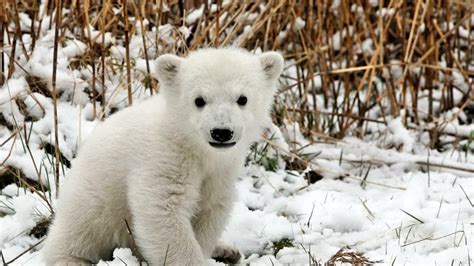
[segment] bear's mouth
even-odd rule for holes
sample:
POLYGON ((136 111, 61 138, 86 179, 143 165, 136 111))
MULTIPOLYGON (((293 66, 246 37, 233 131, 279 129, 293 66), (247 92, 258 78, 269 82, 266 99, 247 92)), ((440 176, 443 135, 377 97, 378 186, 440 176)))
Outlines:
POLYGON ((233 146, 237 143, 235 142, 226 143, 218 142, 209 142, 209 143, 212 147, 219 148, 228 148, 233 146))

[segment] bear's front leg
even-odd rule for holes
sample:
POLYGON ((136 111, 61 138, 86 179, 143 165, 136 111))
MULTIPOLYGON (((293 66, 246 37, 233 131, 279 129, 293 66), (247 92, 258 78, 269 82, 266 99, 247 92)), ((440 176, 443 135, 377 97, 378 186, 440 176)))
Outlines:
MULTIPOLYGON (((162 184, 150 184, 146 186, 140 185, 133 185, 134 189, 130 189, 129 204, 131 210, 133 235, 139 250, 147 262, 151 265, 202 265, 206 264, 206 259, 202 252, 201 248, 195 237, 191 222, 192 213, 194 208, 193 203, 197 201, 197 194, 187 183, 167 182, 170 179, 164 179, 162 184)), ((143 179, 137 182, 143 182, 143 179)))
POLYGON ((214 258, 222 262, 234 264, 240 260, 240 254, 238 249, 232 247, 224 244, 218 241, 224 229, 227 222, 230 210, 232 206, 231 201, 232 197, 228 195, 230 197, 223 197, 213 203, 212 196, 205 201, 209 204, 204 204, 203 208, 193 220, 193 226, 196 238, 200 245, 203 252, 204 256, 214 258))

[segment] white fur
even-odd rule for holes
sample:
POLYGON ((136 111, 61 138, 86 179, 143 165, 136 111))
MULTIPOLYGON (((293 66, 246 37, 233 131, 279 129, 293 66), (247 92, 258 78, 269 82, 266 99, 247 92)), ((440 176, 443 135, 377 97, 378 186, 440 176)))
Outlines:
POLYGON ((165 262, 174 265, 203 265, 211 255, 229 253, 215 246, 225 225, 233 197, 234 181, 243 164, 248 147, 270 121, 269 112, 276 86, 276 81, 282 70, 284 60, 278 53, 270 52, 257 56, 243 50, 227 48, 223 49, 207 49, 193 52, 186 58, 180 58, 173 55, 164 55, 157 59, 156 66, 161 86, 159 94, 143 103, 126 109, 114 115, 98 127, 80 151, 61 189, 56 215, 43 249, 42 254, 47 264, 88 263, 110 258, 114 247, 133 246, 126 228, 125 220, 129 223, 137 246, 146 261, 154 265, 161 265, 165 262), (210 130, 217 127, 233 129, 235 146, 228 148, 215 148, 210 145, 210 130), (203 108, 196 107, 194 101, 199 96, 205 98, 206 104, 203 108), (236 102, 240 95, 245 95, 248 99, 246 106, 239 106, 236 102))

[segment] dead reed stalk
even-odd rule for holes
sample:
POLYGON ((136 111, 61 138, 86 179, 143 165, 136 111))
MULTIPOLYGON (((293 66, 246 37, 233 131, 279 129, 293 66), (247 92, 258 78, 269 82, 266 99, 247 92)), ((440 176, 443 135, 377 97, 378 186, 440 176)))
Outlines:
POLYGON ((55 161, 55 174, 56 196, 57 196, 59 192, 60 162, 60 155, 59 138, 58 123, 57 100, 57 90, 56 86, 57 76, 56 78, 57 72, 58 51, 59 37, 59 31, 61 26, 62 18, 61 16, 62 12, 62 0, 56 0, 55 3, 56 7, 55 26, 54 41, 53 58, 52 87, 51 91, 53 103, 54 121, 54 125, 55 161))

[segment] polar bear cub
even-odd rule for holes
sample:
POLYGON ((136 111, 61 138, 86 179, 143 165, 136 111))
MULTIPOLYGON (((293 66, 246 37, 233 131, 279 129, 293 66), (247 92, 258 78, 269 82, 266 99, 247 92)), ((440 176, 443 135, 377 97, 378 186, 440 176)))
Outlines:
POLYGON ((144 102, 114 114, 97 128, 81 149, 61 188, 56 214, 41 253, 47 265, 77 263, 84 264, 97 262, 102 259, 110 259, 115 247, 130 247, 152 265, 170 264, 175 265, 204 265, 211 256, 223 256, 235 261, 240 257, 239 252, 217 244, 228 218, 234 193, 234 183, 243 165, 248 147, 271 122, 269 113, 276 87, 277 80, 283 68, 283 57, 274 51, 256 55, 240 49, 225 48, 198 50, 183 58, 168 54, 160 56, 156 61, 155 67, 160 84, 160 91, 157 95, 144 102))

